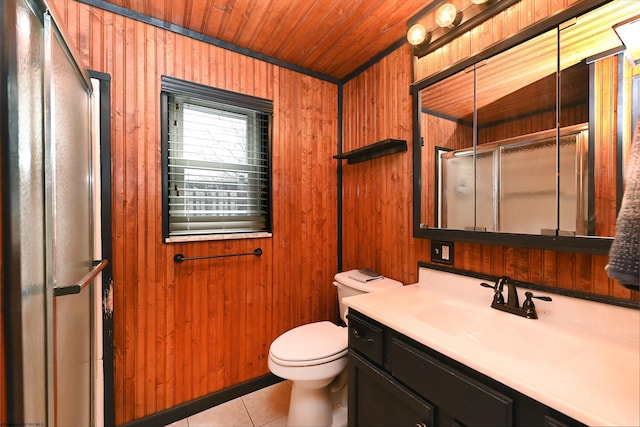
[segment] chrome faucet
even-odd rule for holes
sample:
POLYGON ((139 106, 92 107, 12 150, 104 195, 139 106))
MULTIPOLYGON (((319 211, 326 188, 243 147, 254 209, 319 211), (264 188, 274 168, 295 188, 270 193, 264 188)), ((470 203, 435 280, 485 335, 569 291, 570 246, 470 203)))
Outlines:
POLYGON ((490 307, 503 311, 527 318, 534 319, 538 318, 535 306, 532 300, 534 298, 546 301, 553 301, 549 296, 535 296, 530 292, 525 292, 525 301, 520 308, 518 295, 516 286, 510 278, 506 276, 502 276, 497 279, 496 283, 492 285, 485 283, 481 283, 481 286, 494 289, 494 296, 490 307), (503 290, 505 283, 507 287, 507 302, 504 301, 503 290))

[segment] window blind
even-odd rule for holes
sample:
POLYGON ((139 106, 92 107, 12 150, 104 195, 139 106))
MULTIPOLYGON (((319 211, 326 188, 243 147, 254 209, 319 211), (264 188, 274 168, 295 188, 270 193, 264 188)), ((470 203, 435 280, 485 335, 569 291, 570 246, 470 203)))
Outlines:
POLYGON ((270 113, 236 105, 184 95, 168 94, 167 99, 167 134, 166 155, 168 230, 168 236, 180 236, 229 233, 245 233, 270 231, 269 213, 270 209, 269 184, 269 145, 270 113))

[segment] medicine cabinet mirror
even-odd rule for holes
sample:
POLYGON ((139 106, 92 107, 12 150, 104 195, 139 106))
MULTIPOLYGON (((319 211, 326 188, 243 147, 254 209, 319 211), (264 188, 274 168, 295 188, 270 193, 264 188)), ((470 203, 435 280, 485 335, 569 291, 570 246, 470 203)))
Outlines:
POLYGON ((565 16, 530 35, 519 34, 519 40, 504 42, 437 75, 425 78, 412 86, 414 107, 414 236, 419 237, 593 253, 607 253, 615 230, 615 222, 623 190, 623 167, 630 144, 640 101, 640 68, 631 54, 632 46, 624 45, 618 33, 622 25, 640 27, 640 1, 615 0, 575 17, 565 16))

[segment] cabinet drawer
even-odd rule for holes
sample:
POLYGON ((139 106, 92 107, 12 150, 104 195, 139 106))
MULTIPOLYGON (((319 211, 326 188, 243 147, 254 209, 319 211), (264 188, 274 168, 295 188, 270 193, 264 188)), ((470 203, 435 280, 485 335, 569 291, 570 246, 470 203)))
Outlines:
POLYGON ((383 333, 383 329, 375 325, 352 313, 348 314, 349 330, 349 335, 348 344, 350 348, 357 351, 379 365, 382 365, 383 333))
POLYGON ((448 413, 455 414, 456 420, 468 426, 513 426, 513 403, 512 399, 466 375, 444 364, 433 357, 394 338, 391 343, 391 368, 393 376, 423 397, 448 413))

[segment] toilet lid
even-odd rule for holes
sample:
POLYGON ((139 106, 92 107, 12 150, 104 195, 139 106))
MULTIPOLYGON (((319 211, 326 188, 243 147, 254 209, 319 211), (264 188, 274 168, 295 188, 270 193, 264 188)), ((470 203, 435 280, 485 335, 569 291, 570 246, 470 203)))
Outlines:
POLYGON ((352 276, 359 271, 356 269, 338 273, 334 276, 335 282, 366 293, 370 293, 393 288, 402 287, 403 283, 387 277, 381 279, 368 282, 363 282, 353 279, 352 276))
POLYGON ((345 352, 348 346, 348 337, 347 328, 338 326, 328 321, 322 321, 308 324, 297 327, 286 332, 280 336, 271 344, 270 351, 271 355, 280 360, 286 362, 297 362, 312 361, 327 358, 334 355, 345 352))

